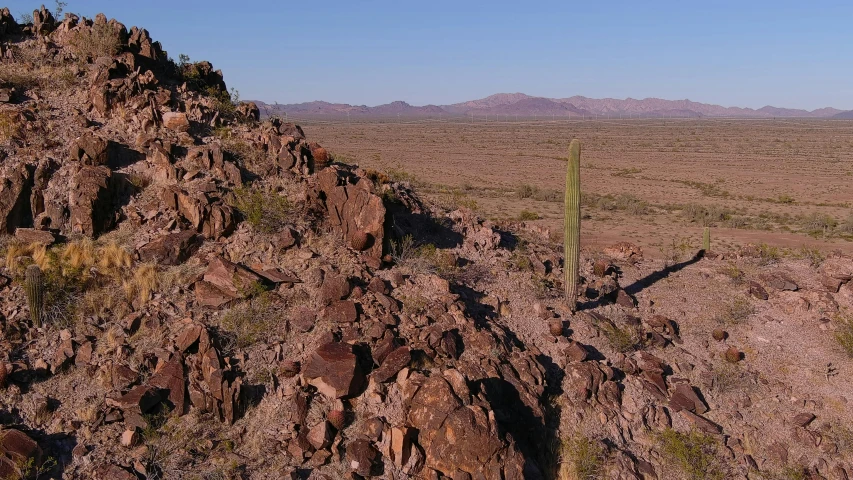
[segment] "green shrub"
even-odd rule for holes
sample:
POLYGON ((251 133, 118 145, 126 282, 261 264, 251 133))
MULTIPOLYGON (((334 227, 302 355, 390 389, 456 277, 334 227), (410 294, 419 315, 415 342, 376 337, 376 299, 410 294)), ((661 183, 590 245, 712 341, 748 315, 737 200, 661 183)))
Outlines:
POLYGON ((734 299, 724 307, 720 314, 717 317, 717 321, 722 324, 733 325, 741 323, 754 313, 755 313, 755 308, 750 301, 743 297, 739 297, 734 299))
POLYGON ((572 478, 583 480, 601 478, 606 457, 606 452, 601 443, 582 435, 578 435, 573 438, 562 440, 560 456, 560 473, 558 478, 572 478))
POLYGON ((271 296, 261 285, 256 284, 247 288, 243 295, 249 299, 229 309, 221 319, 220 325, 225 332, 228 339, 232 341, 234 347, 243 348, 250 346, 260 341, 266 341, 273 332, 278 315, 278 308, 273 304, 271 296))
POLYGON ((657 438, 663 457, 671 462, 690 480, 721 480, 725 478, 723 470, 717 455, 717 443, 713 438, 696 431, 692 431, 686 435, 671 429, 665 429, 657 438))
POLYGON ((836 319, 837 323, 837 329, 835 333, 835 338, 844 351, 853 359, 853 316, 843 317, 839 315, 836 319))
POLYGON ((254 228, 265 233, 273 233, 278 231, 288 224, 293 223, 294 208, 288 198, 280 193, 260 188, 240 187, 234 190, 233 206, 241 213, 246 221, 254 228))
POLYGON ((538 220, 541 218, 538 213, 532 211, 526 210, 522 210, 519 215, 519 220, 524 221, 529 221, 538 220))

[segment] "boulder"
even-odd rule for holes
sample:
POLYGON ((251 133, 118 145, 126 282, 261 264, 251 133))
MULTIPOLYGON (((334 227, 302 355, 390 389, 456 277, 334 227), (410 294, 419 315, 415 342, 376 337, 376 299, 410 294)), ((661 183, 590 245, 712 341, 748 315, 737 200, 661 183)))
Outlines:
POLYGON ((200 246, 202 242, 202 238, 194 232, 189 230, 186 230, 181 232, 168 234, 155 239, 148 243, 138 249, 138 255, 141 261, 146 262, 154 262, 163 265, 173 266, 181 264, 193 255, 200 246))
POLYGON ((32 183, 32 174, 25 164, 20 164, 16 167, 10 168, 5 171, 0 170, 0 233, 12 234, 17 227, 24 226, 31 214, 29 203, 29 193, 32 183))
POLYGON ((0 478, 25 478, 27 473, 23 472, 23 466, 28 464, 39 465, 42 457, 42 451, 36 442, 23 432, 13 429, 0 430, 0 478))
POLYGON ((394 378, 403 368, 407 367, 411 361, 411 353, 409 347, 404 346, 396 349, 386 356, 379 368, 372 373, 373 377, 376 381, 381 383, 386 382, 394 378))
POLYGON ((385 234, 384 228, 386 216, 386 210, 381 198, 373 192, 373 184, 369 179, 357 177, 339 166, 333 166, 318 172, 312 195, 324 208, 328 216, 328 221, 331 227, 342 235, 347 245, 353 245, 358 236, 365 234, 369 236, 368 244, 363 250, 364 255, 378 259, 382 257, 385 234))
POLYGON ((56 242, 56 236, 52 233, 48 231, 29 228, 17 228, 15 231, 15 238, 20 241, 26 244, 38 243, 47 246, 49 246, 56 242))
POLYGON ((173 414, 182 415, 186 412, 186 384, 184 366, 183 360, 181 356, 176 354, 168 361, 158 367, 154 374, 148 381, 147 384, 168 392, 168 400, 171 404, 173 414))
POLYGON ((237 110, 239 114, 249 120, 257 122, 260 121, 260 111, 257 105, 253 102, 245 102, 237 105, 237 110))
POLYGON ((179 132, 187 132, 190 128, 190 123, 186 113, 178 112, 168 112, 163 114, 163 126, 171 130, 179 132))
POLYGON ((332 342, 320 346, 305 364, 302 373, 304 377, 322 393, 330 398, 347 398, 357 395, 361 390, 364 384, 365 378, 350 344, 332 342))
POLYGON ((104 166, 82 166, 72 178, 69 188, 68 198, 70 215, 70 226, 71 232, 93 237, 105 232, 112 228, 116 222, 117 215, 115 201, 120 194, 118 182, 114 177, 110 169, 104 166))
POLYGON ((70 148, 70 157, 73 161, 77 161, 85 165, 96 166, 107 165, 109 162, 109 142, 103 138, 91 132, 87 132, 73 142, 70 148))
POLYGON ((374 469, 380 459, 380 454, 371 444, 367 439, 357 439, 347 445, 346 452, 347 463, 355 474, 365 477, 372 476, 376 473, 374 469))

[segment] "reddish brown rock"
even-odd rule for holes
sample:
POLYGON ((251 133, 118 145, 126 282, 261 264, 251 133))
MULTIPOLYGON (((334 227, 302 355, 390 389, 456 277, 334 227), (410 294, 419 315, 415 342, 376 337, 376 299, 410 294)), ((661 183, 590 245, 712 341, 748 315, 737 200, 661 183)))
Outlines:
POLYGON ((35 465, 39 465, 42 457, 42 452, 37 443, 24 433, 18 430, 12 429, 0 430, 0 478, 24 478, 27 476, 23 470, 23 466, 28 464, 35 465))
POLYGON ((310 444, 317 450, 328 448, 331 444, 334 438, 333 430, 329 422, 323 421, 310 429, 306 437, 310 444))
POLYGON ((588 352, 585 346, 579 342, 573 340, 565 350, 566 355, 570 362, 582 362, 586 360, 588 356, 588 352))
POLYGON ((842 280, 840 279, 828 276, 821 276, 821 284, 825 287, 828 292, 833 293, 838 293, 842 284, 843 284, 842 280))
POLYGON ((809 425, 817 417, 813 414, 809 413, 800 413, 793 418, 792 421, 793 424, 800 427, 805 427, 809 425))
POLYGON ((332 342, 319 347, 306 363, 302 373, 309 383, 313 385, 322 393, 330 398, 345 398, 353 396, 359 393, 364 384, 365 377, 358 363, 351 345, 342 343, 332 342))
POLYGON ((708 409, 704 402, 700 399, 693 388, 688 383, 680 383, 675 385, 675 390, 669 402, 669 406, 676 412, 687 410, 694 413, 701 414, 705 413, 708 409))
POLYGON ((111 401, 108 399, 107 403, 124 411, 139 414, 145 414, 162 401, 165 396, 158 388, 147 385, 139 385, 130 390, 129 392, 117 399, 111 401))
POLYGON ((16 228, 22 225, 31 212, 27 211, 25 198, 32 182, 32 172, 24 163, 4 171, 0 170, 0 233, 13 233, 16 228))
POLYGON ((379 277, 373 277, 368 285, 368 290, 372 292, 387 295, 390 291, 385 281, 379 277))
POLYGON ((183 359, 180 355, 173 355, 171 359, 163 365, 158 367, 156 371, 147 382, 150 385, 168 391, 168 400, 172 405, 172 412, 179 416, 186 413, 186 383, 183 359))
POLYGON ((325 275, 320 291, 320 299, 321 303, 328 305, 336 301, 342 300, 349 296, 352 290, 352 286, 348 278, 344 276, 332 273, 329 273, 325 275))
POLYGON ((558 337, 563 336, 564 330, 564 325, 561 319, 556 318, 548 321, 549 331, 553 336, 558 337))
POLYGON ((202 238, 189 229, 181 232, 164 235, 146 244, 138 249, 138 254, 141 261, 146 262, 152 262, 172 266, 181 264, 194 254, 202 243, 202 238))
POLYGON ((190 128, 190 123, 186 113, 178 112, 168 112, 163 114, 163 126, 171 130, 179 132, 187 132, 190 128))
POLYGON ((404 368, 408 366, 411 361, 411 353, 409 347, 404 346, 396 349, 386 356, 379 368, 375 370, 372 374, 374 378, 377 382, 383 383, 392 379, 404 368))
POLYGON ((71 232, 94 237, 111 229, 115 223, 117 214, 113 200, 119 196, 119 182, 114 178, 110 169, 103 166, 83 166, 72 178, 68 187, 69 195, 70 228, 71 232))
POLYGON ((44 230, 38 230, 30 228, 17 228, 15 231, 15 238, 26 244, 38 243, 47 246, 49 246, 56 242, 56 236, 51 232, 44 230))
POLYGON ((759 284, 757 282, 751 281, 749 285, 749 294, 754 298, 761 300, 768 300, 769 296, 766 290, 759 284))
POLYGON ((353 472, 364 477, 375 475, 375 466, 379 463, 380 457, 379 453, 371 444, 368 440, 362 439, 358 439, 348 444, 346 450, 347 463, 353 472))
POLYGON ((716 435, 722 433, 722 427, 719 425, 707 419, 688 410, 681 410, 680 412, 682 416, 696 428, 707 434, 716 435))
POLYGON ((87 132, 73 142, 70 151, 70 156, 72 160, 80 162, 85 165, 96 166, 107 165, 109 162, 109 142, 100 136, 87 132))
POLYGON ((244 297, 253 287, 256 283, 262 283, 262 278, 250 270, 242 266, 228 261, 221 257, 215 257, 208 265, 202 280, 216 287, 225 294, 230 296, 235 299, 244 297))
POLYGON ((354 302, 349 300, 335 302, 324 310, 326 319, 336 323, 343 323, 348 324, 356 322, 358 319, 358 313, 354 302))
POLYGON ((636 307, 636 301, 626 292, 622 289, 618 289, 616 295, 616 301, 617 305, 624 307, 622 308, 632 309, 636 307))
POLYGON ((372 240, 371 244, 364 250, 367 256, 381 259, 383 251, 384 231, 386 210, 381 198, 373 192, 373 184, 369 179, 353 177, 339 167, 333 166, 318 173, 315 189, 313 194, 324 207, 328 215, 328 221, 332 228, 341 233, 348 244, 352 245, 356 235, 368 234, 372 240))

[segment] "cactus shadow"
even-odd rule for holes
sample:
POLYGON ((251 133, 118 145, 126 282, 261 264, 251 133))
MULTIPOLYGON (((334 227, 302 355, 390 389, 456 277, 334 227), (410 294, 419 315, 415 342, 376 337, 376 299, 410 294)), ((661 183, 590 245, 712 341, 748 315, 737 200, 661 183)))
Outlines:
POLYGON ((704 250, 700 250, 695 256, 690 259, 683 262, 671 265, 652 273, 647 276, 636 281, 623 289, 629 295, 634 296, 658 282, 666 278, 670 275, 698 262, 705 256, 704 250))

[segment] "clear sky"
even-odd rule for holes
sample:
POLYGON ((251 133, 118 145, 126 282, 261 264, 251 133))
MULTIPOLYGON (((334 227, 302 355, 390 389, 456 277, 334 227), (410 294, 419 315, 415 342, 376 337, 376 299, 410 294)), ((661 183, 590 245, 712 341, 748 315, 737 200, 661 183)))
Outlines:
MULTIPOLYGON (((70 0, 66 10, 88 16, 101 12, 130 26, 144 26, 175 59, 183 52, 195 60, 207 59, 224 72, 227 84, 240 90, 241 98, 293 103, 315 100, 374 105, 402 99, 415 105, 456 103, 501 92, 518 92, 547 97, 583 96, 683 99, 733 106, 760 108, 765 105, 811 109, 829 106, 853 110, 853 0, 622 1, 530 1, 400 0, 324 1, 238 0, 70 0)), ((6 0, 14 16, 38 6, 39 2, 6 0)))

